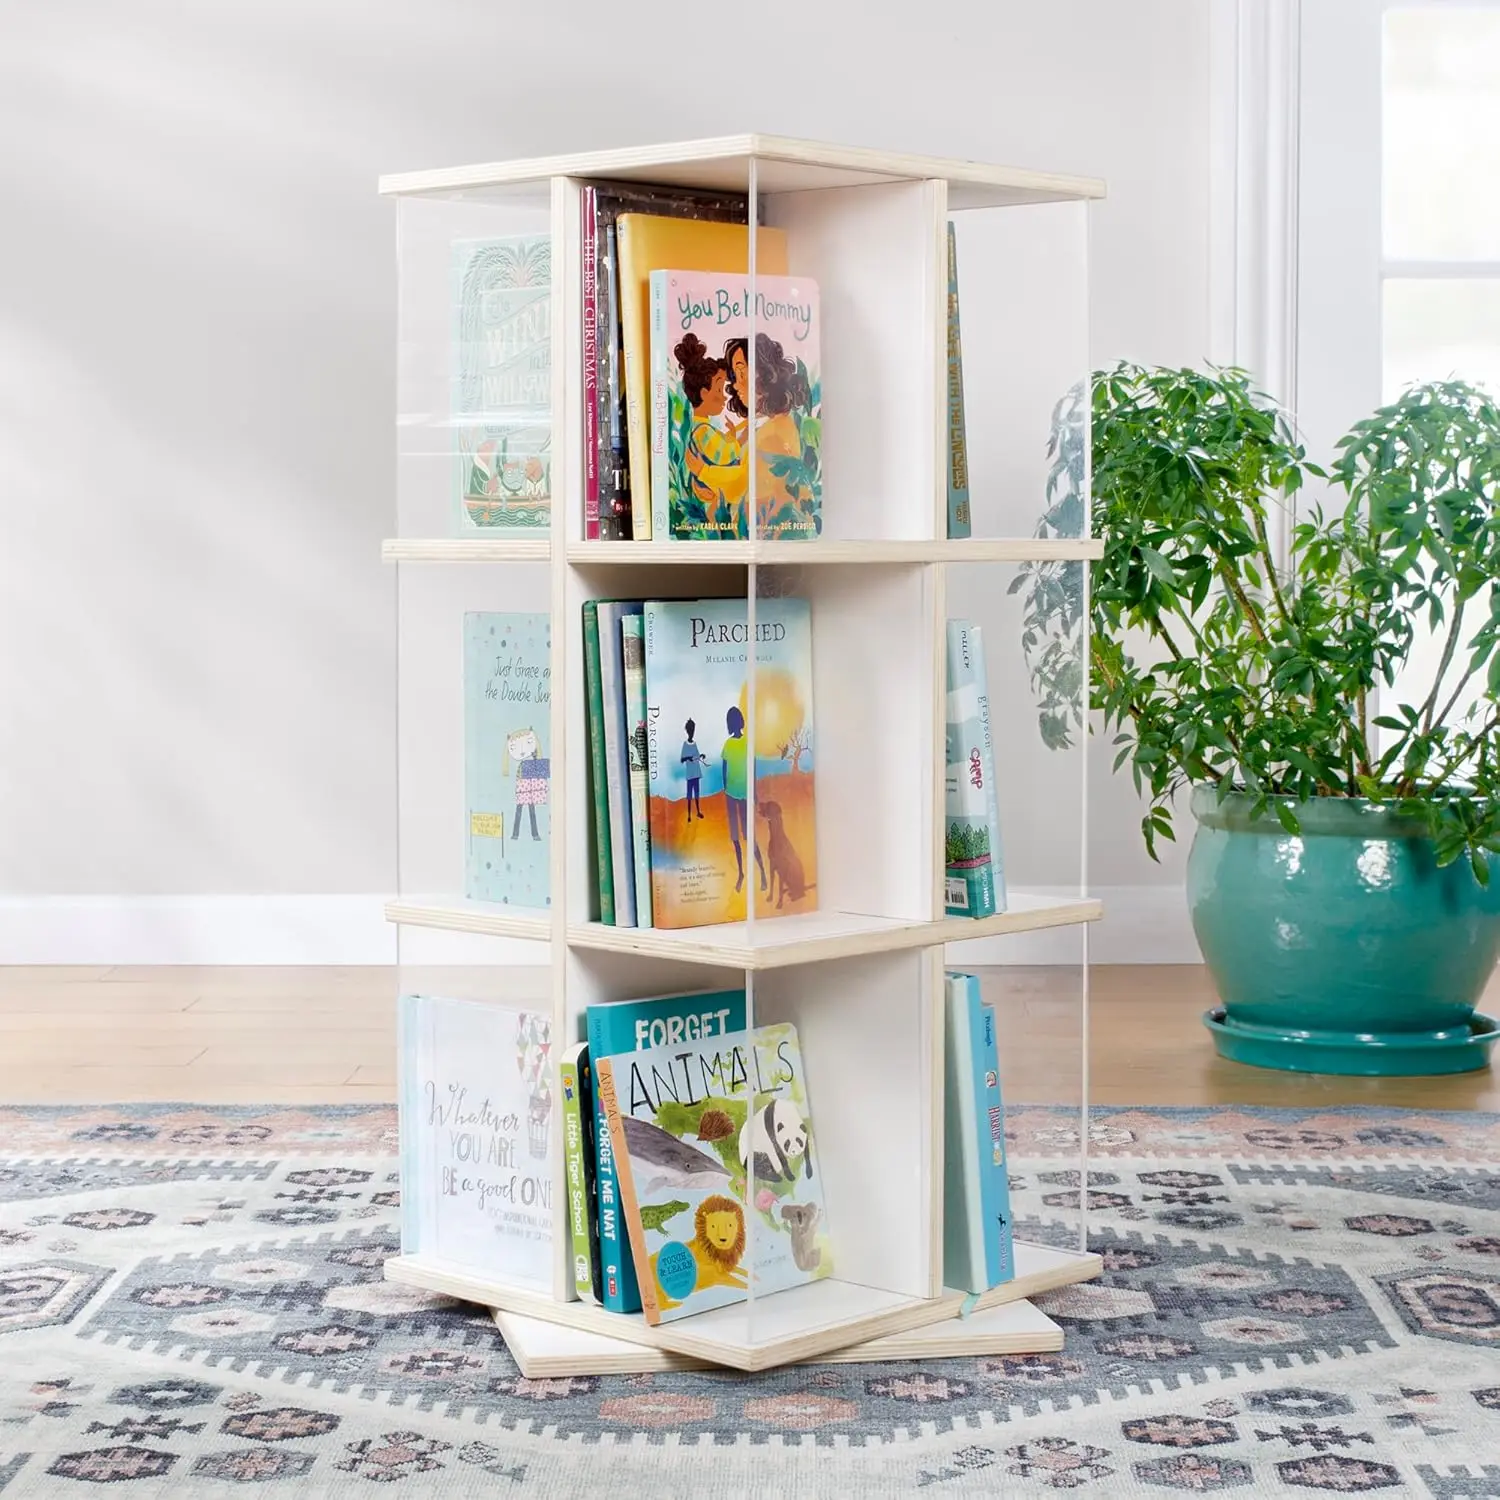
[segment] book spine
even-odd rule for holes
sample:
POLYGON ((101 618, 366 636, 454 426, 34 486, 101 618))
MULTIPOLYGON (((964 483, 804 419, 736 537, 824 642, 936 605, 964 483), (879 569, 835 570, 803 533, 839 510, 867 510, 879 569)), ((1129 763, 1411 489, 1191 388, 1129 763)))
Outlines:
POLYGON ((651 274, 651 307, 650 340, 652 402, 651 443, 651 498, 653 535, 660 540, 670 539, 669 484, 668 386, 667 316, 669 272, 654 270, 651 274))
POLYGON ((599 1301, 607 1310, 624 1313, 639 1311, 641 1304, 633 1258, 621 1216, 619 1180, 612 1137, 602 1101, 603 1089, 602 1079, 608 1070, 605 1045, 597 1018, 591 1014, 588 1023, 590 1056, 593 1075, 593 1114, 596 1199, 600 1268, 596 1288, 599 1301))
POLYGON ((584 604, 585 658, 590 776, 598 894, 599 921, 611 925, 615 924, 615 900, 611 844, 600 653, 600 639, 597 601, 591 600, 584 604))
MULTIPOLYGON (((647 399, 645 353, 639 346, 639 319, 625 323, 623 352, 626 416, 626 444, 632 505, 632 538, 638 541, 652 540, 651 509, 644 501, 650 490, 649 413, 647 399)), ((618 240, 620 305, 623 309, 627 287, 632 290, 641 284, 628 214, 616 222, 616 236, 618 240)))
POLYGON ((969 1121, 977 1181, 982 1265, 985 1288, 997 1284, 1001 1267, 996 1230, 996 1217, 999 1211, 994 1174, 990 1166, 990 1130, 986 1076, 986 1050, 983 1033, 985 1024, 978 978, 971 974, 957 974, 956 978, 961 988, 960 1007, 964 1014, 969 1040, 967 1060, 968 1084, 974 1103, 974 1112, 969 1121))
POLYGON ((947 270, 948 274, 947 331, 948 478, 947 487, 948 533, 949 538, 968 538, 971 534, 971 515, 965 422, 955 225, 950 220, 947 226, 947 270))
POLYGON ((947 682, 945 744, 945 913, 953 916, 984 917, 996 912, 988 807, 986 792, 991 771, 983 752, 971 627, 964 621, 950 620, 947 625, 947 682))
POLYGON ((587 541, 599 538, 599 411, 597 194, 593 187, 585 187, 582 193, 582 319, 583 373, 584 534, 587 541))
POLYGON ((623 614, 618 604, 603 603, 599 612, 602 702, 606 760, 607 799, 615 905, 615 926, 630 927, 637 925, 629 800, 628 750, 626 745, 625 704, 620 622, 623 614))
POLYGON ((651 1271, 616 1092, 611 1062, 606 1057, 597 1063, 596 1079, 600 1110, 611 1144, 618 1177, 620 1218, 628 1235, 628 1252, 638 1270, 646 1273, 636 1277, 641 1308, 648 1325, 656 1326, 661 1320, 654 1276, 651 1271))
POLYGON ((1007 910, 1007 900, 993 732, 986 659, 981 626, 972 625, 970 629, 973 670, 978 693, 977 704, 979 739, 983 768, 991 875, 994 908, 998 913, 1007 910))
POLYGON ((575 1054, 564 1059, 558 1068, 563 1097, 564 1151, 568 1206, 568 1219, 573 1262, 573 1283, 577 1295, 584 1300, 593 1300, 593 1289, 591 1285, 588 1227, 588 1210, 584 1164, 584 1121, 582 1115, 580 1073, 575 1054))
POLYGON ((601 539, 626 541, 632 538, 632 515, 622 382, 618 237, 614 221, 605 226, 605 271, 600 283, 601 301, 598 317, 604 328, 606 350, 601 398, 603 406, 601 426, 606 435, 607 462, 601 466, 601 539))
MULTIPOLYGON (((1015 1275, 1014 1234, 1011 1213, 1005 1141, 1003 1096, 1000 1081, 997 1026, 994 1006, 980 1003, 981 1037, 985 1087, 984 1104, 985 1126, 981 1139, 982 1169, 989 1177, 991 1213, 986 1225, 986 1257, 992 1260, 992 1285, 1013 1280, 1015 1275)), ((971 975, 970 980, 977 997, 980 982, 971 975)))
POLYGON ((629 757, 629 785, 632 847, 637 927, 652 927, 652 899, 646 732, 646 679, 644 667, 644 620, 641 614, 625 616, 621 622, 629 757))
POLYGON ((579 1052, 580 1110, 583 1127, 583 1156, 585 1183, 585 1210, 592 1299, 597 1303, 600 1296, 601 1270, 597 1207, 598 1203, 595 1160, 597 1143, 594 1132, 595 1113, 592 1063, 586 1043, 579 1052))
POLYGON ((972 1088, 972 1039, 967 1016, 967 993, 960 976, 945 975, 945 1108, 943 1229, 945 1286, 974 1293, 986 1290, 986 1262, 983 1233, 977 1107, 972 1088))

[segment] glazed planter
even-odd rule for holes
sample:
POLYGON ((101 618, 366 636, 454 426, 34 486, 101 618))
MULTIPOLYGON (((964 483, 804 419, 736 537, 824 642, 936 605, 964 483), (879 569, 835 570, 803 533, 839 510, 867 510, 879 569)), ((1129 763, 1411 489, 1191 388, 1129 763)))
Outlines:
POLYGON ((1272 812, 1253 819, 1250 799, 1233 795, 1220 805, 1213 788, 1199 787, 1191 799, 1197 827, 1188 863, 1187 890, 1194 929, 1223 1005, 1204 1016, 1220 1054, 1236 1061, 1276 1069, 1352 1075, 1403 1076, 1457 1073, 1486 1067, 1497 1023, 1474 1009, 1500 955, 1500 868, 1487 889, 1479 885, 1466 859, 1438 869, 1431 840, 1399 812, 1354 799, 1319 799, 1298 805, 1301 835, 1288 835, 1272 812))

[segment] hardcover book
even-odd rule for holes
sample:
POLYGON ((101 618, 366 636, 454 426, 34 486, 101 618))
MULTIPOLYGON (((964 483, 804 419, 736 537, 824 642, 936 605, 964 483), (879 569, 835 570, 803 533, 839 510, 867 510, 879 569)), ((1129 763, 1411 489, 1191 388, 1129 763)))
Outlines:
POLYGON ((810 607, 805 599, 757 599, 754 722, 750 720, 747 603, 746 599, 648 602, 645 623, 651 866, 654 923, 661 929, 744 921, 750 892, 761 917, 816 910, 815 756, 810 607), (755 817, 750 817, 749 774, 753 763, 755 817))
POLYGON ((596 1287, 600 1301, 608 1309, 621 1312, 640 1311, 641 1301, 628 1235, 620 1214, 619 1184, 612 1138, 598 1093, 599 1068, 605 1058, 658 1047, 675 1046, 745 1030, 747 1001, 743 990, 590 1005, 587 1014, 589 1052, 594 1084, 594 1121, 597 1224, 600 1248, 600 1272, 596 1287))
POLYGON ((998 912, 1004 912, 1008 905, 1004 863, 994 736, 983 629, 972 622, 968 627, 970 652, 972 656, 980 731, 980 742, 985 764, 985 790, 995 907, 998 912))
POLYGON ((993 767, 986 741, 986 726, 980 714, 980 664, 974 650, 975 628, 965 620, 949 620, 946 632, 947 670, 945 784, 945 913, 978 918, 997 912, 989 799, 993 767))
POLYGON ((581 1299, 596 1302, 600 1272, 595 1189, 595 1140, 592 1078, 587 1043, 577 1043, 567 1049, 558 1069, 563 1101, 564 1161, 568 1200, 567 1207, 575 1291, 581 1299))
MULTIPOLYGON (((986 1002, 980 1010, 980 1040, 984 1090, 981 1141, 982 1167, 989 1175, 987 1202, 990 1216, 986 1225, 986 1245, 995 1284, 1015 1279, 1014 1235, 1011 1215, 1007 1157, 1005 1139, 1003 1095, 1001 1087, 997 1019, 994 1007, 986 1002)), ((973 975, 963 975, 973 994, 979 991, 979 979, 973 975)))
MULTIPOLYGON (((657 269, 714 270, 745 276, 748 272, 749 230, 743 223, 729 224, 631 213, 621 214, 615 226, 618 242, 618 279, 625 388, 633 536, 637 540, 653 539, 649 499, 651 482, 649 414, 650 399, 649 274, 657 269)), ((786 235, 781 229, 759 228, 756 232, 758 276, 787 274, 786 235)))
POLYGON ((744 276, 660 269, 651 273, 652 323, 651 489, 654 536, 693 540, 747 538, 750 534, 751 448, 753 431, 755 536, 776 539, 812 539, 821 528, 821 438, 820 316, 817 284, 808 279, 760 275, 753 290, 744 276), (753 382, 751 367, 751 327, 755 330, 753 382), (748 406, 753 384, 755 412, 752 422, 748 406))
POLYGON ((596 874, 599 921, 612 925, 616 922, 608 797, 608 776, 603 724, 603 693, 601 673, 601 650, 597 600, 588 600, 584 606, 584 651, 587 710, 587 735, 590 754, 588 779, 591 808, 592 851, 596 874))
POLYGON ((637 927, 653 926, 646 749, 646 686, 644 662, 644 614, 629 614, 621 620, 623 669, 625 696, 631 834, 637 927))
POLYGON ((805 1069, 794 1026, 780 1024, 603 1059, 598 1064, 598 1091, 619 1167, 622 1211, 634 1255, 645 1319, 653 1325, 756 1296, 768 1295, 830 1275, 832 1254, 805 1069))
POLYGON ((643 612, 640 601, 598 601, 602 703, 602 730, 605 750, 606 798, 609 820, 615 926, 639 926, 637 912, 633 830, 630 801, 629 732, 624 673, 622 621, 643 612))
POLYGON ((947 495, 948 534, 949 538, 968 538, 971 534, 971 518, 965 420, 956 239, 955 226, 950 220, 947 226, 948 297, 947 302, 947 433, 948 440, 947 495))
POLYGON ((467 613, 464 618, 466 856, 464 893, 467 898, 540 909, 550 906, 549 745, 551 712, 550 655, 550 616, 545 613, 467 613))
POLYGON ((453 244, 453 351, 451 417, 454 434, 454 467, 461 531, 541 533, 549 526, 551 505, 551 244, 546 235, 457 241, 453 244))

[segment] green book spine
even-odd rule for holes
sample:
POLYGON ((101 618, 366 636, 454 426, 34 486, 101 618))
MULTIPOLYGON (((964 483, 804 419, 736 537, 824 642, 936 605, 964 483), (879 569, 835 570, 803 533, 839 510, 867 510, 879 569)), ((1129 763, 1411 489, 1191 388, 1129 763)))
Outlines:
POLYGON ((595 1301, 591 1272, 588 1229, 588 1201, 584 1156, 584 1125, 581 1107, 581 1088, 577 1055, 581 1047, 569 1049, 558 1069, 563 1095, 564 1154, 574 1286, 579 1298, 595 1301))
POLYGON ((615 907, 613 871, 603 724, 604 719, 597 601, 591 600, 584 604, 585 660, 589 752, 590 756, 589 774, 598 888, 599 920, 606 924, 615 925, 615 907))
POLYGON ((636 892, 636 926, 652 927, 652 895, 647 762, 647 691, 644 658, 644 620, 642 615, 631 615, 622 620, 622 648, 628 734, 631 825, 636 892))
POLYGON ((971 534, 971 516, 965 422, 955 225, 950 221, 947 227, 947 266, 948 272, 947 339, 948 474, 947 485, 948 533, 949 538, 968 538, 971 534))

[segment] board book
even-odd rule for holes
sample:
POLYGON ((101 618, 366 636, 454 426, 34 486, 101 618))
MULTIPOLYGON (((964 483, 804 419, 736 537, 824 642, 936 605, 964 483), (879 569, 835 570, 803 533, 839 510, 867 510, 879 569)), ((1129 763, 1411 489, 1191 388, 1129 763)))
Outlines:
POLYGON ((619 1168, 622 1211, 634 1254, 645 1318, 652 1325, 744 1300, 752 1286, 756 1296, 768 1295, 830 1275, 832 1255, 806 1075, 794 1026, 779 1024, 600 1060, 597 1087, 619 1168))
POLYGON ((742 539, 751 536, 751 494, 754 500, 754 536, 775 539, 813 539, 821 528, 821 461, 822 427, 819 297, 817 283, 805 278, 759 275, 753 289, 745 276, 668 269, 651 272, 651 490, 653 535, 660 539, 742 539))
POLYGON ((452 249, 453 314, 450 413, 459 530, 463 531, 542 533, 550 523, 552 491, 551 456, 551 242, 547 235, 455 240, 452 249))
POLYGON ((641 1302, 629 1240, 620 1216, 619 1183, 611 1134, 599 1099, 599 1070, 604 1058, 742 1031, 746 1025, 746 995, 743 989, 591 1005, 587 1012, 587 1035, 594 1086, 594 1119, 597 1225, 600 1248, 600 1277, 596 1284, 599 1301, 611 1311, 632 1312, 640 1310, 641 1302))
POLYGON ((464 762, 466 856, 464 894, 470 899, 543 909, 550 905, 550 616, 545 613, 467 613, 464 618, 465 747, 464 762))
POLYGON ((645 641, 651 865, 654 925, 662 929, 744 921, 750 894, 759 917, 817 910, 815 775, 816 771, 810 606, 805 599, 765 598, 756 601, 755 723, 750 722, 747 600, 648 601, 645 612, 645 641), (754 814, 752 819, 748 780, 753 756, 754 814))

